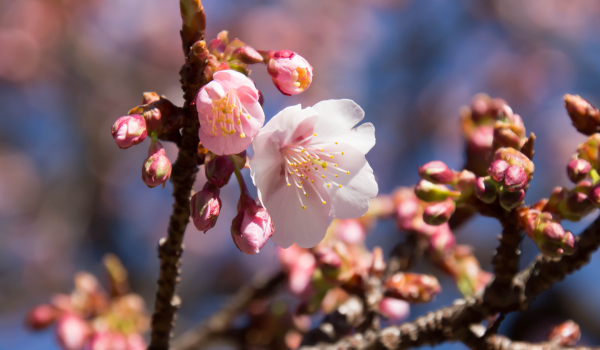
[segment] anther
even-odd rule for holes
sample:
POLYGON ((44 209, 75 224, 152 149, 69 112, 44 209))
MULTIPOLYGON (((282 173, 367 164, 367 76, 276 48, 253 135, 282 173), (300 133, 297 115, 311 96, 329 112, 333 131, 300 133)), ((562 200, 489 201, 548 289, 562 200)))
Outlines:
POLYGON ((306 209, 306 206, 302 206, 302 209, 306 209))
POLYGON ((315 133, 312 135, 315 137, 318 135, 315 133))
POLYGON ((323 204, 326 204, 326 201, 322 201, 323 204))
POLYGON ((342 186, 343 185, 339 184, 339 188, 342 188, 342 186))

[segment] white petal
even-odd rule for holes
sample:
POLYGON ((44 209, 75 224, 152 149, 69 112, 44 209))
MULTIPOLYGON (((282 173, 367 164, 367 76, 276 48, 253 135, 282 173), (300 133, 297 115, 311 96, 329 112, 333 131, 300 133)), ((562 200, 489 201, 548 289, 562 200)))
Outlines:
POLYGON ((344 133, 351 129, 364 118, 364 112, 361 107, 351 100, 344 99, 342 100, 330 100, 322 101, 311 107, 319 114, 319 120, 315 126, 315 132, 325 135, 332 136, 344 133))
POLYGON ((304 188, 309 196, 305 197, 300 191, 306 209, 302 209, 300 202, 296 196, 294 185, 288 187, 283 177, 278 177, 277 182, 276 190, 268 196, 264 197, 265 201, 264 204, 273 221, 274 229, 272 240, 282 248, 286 248, 295 243, 300 247, 305 248, 309 248, 315 246, 324 238, 330 222, 329 215, 331 204, 326 191, 320 191, 323 198, 326 202, 324 205, 310 185, 305 184, 304 188))
POLYGON ((258 198, 264 207, 263 197, 276 190, 270 186, 277 183, 282 171, 283 171, 280 152, 279 142, 271 137, 274 132, 263 132, 264 128, 254 139, 252 144, 253 146, 254 154, 249 163, 251 177, 258 190, 258 198))
POLYGON ((372 123, 365 123, 351 130, 350 132, 340 135, 334 139, 332 137, 331 141, 350 144, 351 146, 364 154, 368 153, 375 144, 376 141, 375 136, 375 129, 372 123))
MULTIPOLYGON (((372 169, 367 162, 363 153, 350 145, 341 143, 328 147, 328 149, 338 149, 344 152, 344 155, 336 155, 330 160, 339 166, 337 167, 350 172, 350 174, 328 170, 331 172, 339 174, 337 178, 333 178, 335 182, 341 184, 343 188, 335 187, 330 189, 332 205, 331 215, 337 218, 342 219, 357 218, 363 216, 367 211, 369 207, 369 200, 375 197, 378 192, 378 186, 375 180, 372 169)), ((329 168, 331 169, 333 165, 330 163, 329 168)))

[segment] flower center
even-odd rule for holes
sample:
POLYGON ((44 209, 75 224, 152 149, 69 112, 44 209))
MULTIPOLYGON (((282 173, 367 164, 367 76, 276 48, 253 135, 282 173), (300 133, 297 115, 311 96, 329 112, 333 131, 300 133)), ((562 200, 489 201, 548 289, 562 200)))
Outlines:
POLYGON ((296 73, 293 75, 297 75, 297 80, 294 84, 299 90, 301 92, 305 90, 310 84, 308 73, 306 68, 297 68, 295 69, 296 73))
MULTIPOLYGON (((326 203, 316 186, 331 188, 340 188, 343 186, 334 180, 341 175, 349 175, 349 171, 343 169, 333 162, 334 155, 344 155, 344 151, 332 152, 325 152, 322 147, 331 143, 308 143, 318 134, 313 134, 300 141, 294 145, 284 148, 282 154, 282 160, 284 168, 286 182, 288 187, 294 186, 295 191, 300 202, 302 209, 307 209, 303 202, 301 192, 306 198, 308 195, 304 188, 305 183, 312 187, 314 191, 324 205, 326 203)), ((335 146, 339 143, 335 141, 335 146)))
POLYGON ((246 117, 249 121, 251 117, 246 109, 242 104, 235 90, 230 90, 220 99, 212 101, 212 116, 209 116, 208 121, 213 136, 221 136, 225 137, 236 134, 239 131, 239 138, 245 138, 241 121, 241 118, 246 117))

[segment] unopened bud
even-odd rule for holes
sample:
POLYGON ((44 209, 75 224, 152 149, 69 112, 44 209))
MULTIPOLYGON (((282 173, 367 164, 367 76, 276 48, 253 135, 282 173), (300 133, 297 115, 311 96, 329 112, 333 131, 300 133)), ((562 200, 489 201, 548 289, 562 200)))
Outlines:
POLYGON ((248 64, 263 63, 263 57, 256 50, 249 46, 244 46, 239 48, 234 51, 233 56, 235 57, 244 63, 248 64))
POLYGON ((589 192, 588 198, 592 204, 593 205, 596 207, 600 207, 600 184, 599 184, 592 187, 589 192))
POLYGON ((220 188, 226 185, 234 171, 235 167, 232 161, 228 155, 222 156, 215 156, 211 159, 205 164, 205 172, 207 180, 215 186, 220 188))
POLYGON ((534 240, 541 252, 545 255, 551 257, 559 257, 563 255, 570 255, 574 253, 576 249, 576 240, 573 234, 569 231, 565 231, 557 221, 553 221, 547 222, 542 219, 534 233, 534 240))
POLYGON ((172 167, 171 163, 164 153, 166 152, 159 141, 153 141, 148 150, 148 157, 144 161, 142 171, 142 179, 149 188, 152 188, 162 184, 164 188, 165 182, 170 178, 172 167))
POLYGON ((459 197, 460 193, 456 191, 452 191, 447 187, 443 185, 437 185, 430 182, 426 180, 421 180, 415 188, 415 193, 418 198, 424 201, 429 202, 434 202, 443 201, 450 197, 459 197))
POLYGON ((142 105, 145 105, 150 104, 159 100, 160 100, 160 96, 155 92, 144 92, 143 94, 142 105))
POLYGON ((515 165, 519 166, 526 172, 528 180, 531 180, 535 169, 534 163, 526 156, 517 150, 513 148, 500 148, 495 152, 494 156, 494 160, 500 159, 506 161, 511 165, 515 165))
POLYGON ((458 173, 458 177, 456 187, 461 193, 461 198, 465 198, 469 196, 473 193, 477 177, 472 171, 464 170, 458 173))
POLYGON ((193 195, 190 201, 190 209, 193 222, 198 231, 202 231, 205 232, 214 227, 218 218, 222 204, 221 200, 219 197, 220 189, 209 182, 207 182, 204 186, 202 190, 193 195))
POLYGON ((274 232, 274 227, 271 218, 266 210, 245 194, 242 194, 238 206, 239 210, 231 225, 231 235, 234 242, 238 249, 244 253, 249 255, 253 255, 259 252, 274 232))
POLYGON ((411 273, 404 273, 400 272, 393 275, 385 281, 384 285, 385 295, 396 298, 405 300, 409 302, 428 302, 436 295, 441 292, 441 287, 437 279, 433 276, 411 273))
POLYGON ((419 167, 419 174, 422 179, 429 181, 435 184, 449 184, 454 182, 456 178, 455 172, 449 168, 446 164, 440 161, 432 161, 425 164, 421 167, 419 167))
POLYGON ((491 98, 486 94, 477 94, 472 98, 470 106, 471 113, 471 117, 474 122, 479 122, 482 118, 490 116, 490 106, 491 98))
POLYGON ((78 316, 70 314, 65 314, 58 320, 58 324, 56 330, 58 341, 63 349, 68 350, 79 350, 83 348, 91 332, 90 328, 84 320, 78 316))
POLYGON ((515 208, 523 204, 525 196, 525 191, 521 189, 522 190, 516 190, 512 192, 505 190, 500 192, 499 198, 500 204, 505 210, 510 211, 515 208))
POLYGON ((441 260, 450 253, 452 252, 455 246, 455 237, 453 233, 452 233, 448 224, 445 224, 438 227, 434 233, 429 237, 429 249, 433 260, 441 260))
POLYGON ((425 208, 423 215, 423 219, 427 224, 436 226, 441 225, 447 222, 450 218, 454 212, 456 207, 454 201, 450 200, 446 200, 441 202, 430 205, 425 208))
POLYGON ((111 132, 114 139, 119 148, 126 149, 132 146, 141 143, 147 136, 146 124, 144 119, 141 115, 135 114, 121 117, 113 124, 111 132))
POLYGON ((523 189, 527 184, 527 175, 523 169, 519 166, 515 165, 512 165, 507 168, 504 179, 504 189, 505 189, 511 192, 517 191, 523 189))
POLYGON ((329 248, 319 248, 315 253, 317 264, 324 272, 327 271, 338 270, 342 265, 342 260, 339 254, 334 251, 333 249, 329 248))
POLYGON ((505 174, 510 165, 510 164, 503 160, 499 159, 500 160, 495 160, 490 166, 488 169, 488 173, 492 179, 499 183, 501 183, 504 179, 505 174))
POLYGON ((379 312, 390 320, 390 321, 399 322, 407 319, 410 314, 410 304, 406 301, 394 298, 388 297, 384 297, 381 301, 379 305, 379 312))
POLYGON ((294 52, 287 50, 282 50, 274 53, 267 66, 269 72, 276 87, 285 95, 295 95, 301 93, 309 87, 312 81, 312 67, 306 59, 294 52))
POLYGON ((583 159, 572 159, 568 164, 567 169, 567 173, 569 178, 573 183, 577 183, 587 177, 592 168, 590 163, 583 159))
POLYGON ((590 202, 586 194, 579 192, 574 192, 569 194, 564 202, 559 205, 559 209, 562 209, 561 212, 565 218, 570 220, 577 221, 590 212, 593 208, 591 201, 590 202))
POLYGON ((576 323, 571 320, 564 322, 553 328, 548 336, 548 340, 561 346, 567 347, 574 346, 580 338, 581 334, 580 327, 576 323))
POLYGON ((593 168, 598 169, 600 168, 599 150, 600 148, 600 133, 596 133, 588 137, 586 141, 579 145, 577 150, 576 157, 582 159, 589 161, 593 168))
POLYGON ((505 123, 497 122, 494 127, 494 139, 493 141, 494 149, 505 147, 520 148, 521 140, 517 132, 521 131, 518 128, 510 124, 505 123))
POLYGON ((60 313, 55 307, 46 304, 42 304, 35 307, 29 311, 25 318, 25 324, 29 329, 36 330, 41 330, 46 328, 56 320, 60 313))
POLYGON ((498 185, 491 177, 487 176, 488 177, 481 177, 476 180, 475 189, 475 195, 483 202, 488 204, 492 203, 496 200, 498 191, 498 185))
POLYGON ((383 251, 380 247, 374 247, 372 254, 372 264, 370 270, 371 274, 379 278, 384 274, 386 267, 383 251))
POLYGON ((564 96, 565 106, 575 128, 580 132, 586 135, 592 135, 600 130, 600 114, 598 110, 587 101, 579 96, 571 95, 568 94, 564 96))

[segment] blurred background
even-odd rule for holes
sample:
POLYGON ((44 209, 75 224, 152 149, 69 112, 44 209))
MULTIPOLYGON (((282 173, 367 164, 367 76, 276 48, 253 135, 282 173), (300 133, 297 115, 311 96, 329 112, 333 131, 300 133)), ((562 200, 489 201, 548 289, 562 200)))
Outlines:
MULTIPOLYGON (((23 315, 34 305, 47 301, 52 294, 72 291, 74 273, 83 269, 102 276, 101 257, 108 252, 116 253, 129 271, 133 291, 142 295, 149 306, 153 306, 158 272, 157 241, 165 235, 172 202, 171 187, 148 189, 139 178, 148 143, 122 151, 115 144, 108 130, 116 119, 141 102, 143 91, 154 91, 181 105, 183 101, 177 74, 183 61, 179 33, 181 23, 177 0, 0 0, 0 349, 57 349, 52 331, 33 334, 22 328, 23 315)), ((410 186, 418 181, 417 166, 431 160, 442 160, 455 169, 462 166, 464 154, 458 116, 459 108, 480 91, 504 99, 523 119, 528 131, 536 133, 536 175, 525 202, 532 203, 548 195, 554 186, 569 184, 564 167, 583 137, 574 130, 564 109, 562 97, 565 93, 578 94, 600 106, 600 2, 593 0, 418 0, 204 0, 208 40, 224 29, 256 49, 290 49, 304 56, 315 67, 313 85, 303 94, 288 98, 277 91, 263 66, 254 66, 251 77, 265 96, 265 113, 268 119, 287 105, 310 106, 323 99, 351 98, 361 105, 376 128, 377 144, 367 156, 384 194, 399 186, 410 186)), ((205 235, 188 226, 182 278, 178 291, 184 302, 175 331, 178 335, 218 309, 236 289, 257 273, 268 275, 277 269, 275 244, 270 241, 259 255, 247 256, 239 252, 231 240, 229 229, 239 191, 234 180, 221 191, 224 207, 216 227, 205 235)), ((539 297, 530 311, 509 316, 499 331, 518 340, 543 341, 550 326, 570 318, 582 326, 582 344, 600 345, 599 257, 595 254, 592 263, 539 297)), ((458 242, 475 245, 477 257, 488 271, 501 226, 493 220, 477 218, 456 232, 458 242)), ((461 296, 450 278, 437 273, 444 291, 434 302, 411 308, 411 319, 451 302, 461 296)), ((392 222, 380 222, 368 239, 368 246, 381 245, 386 252, 403 239, 392 222)), ((538 253, 534 243, 524 239, 523 267, 538 253)), ((579 233, 596 215, 592 215, 579 223, 565 226, 579 233)), ((177 147, 166 143, 167 155, 174 161, 177 147)), ((464 349, 462 344, 445 344, 442 348, 464 349)), ((204 183, 200 175, 195 187, 198 191, 204 183)), ((418 269, 436 271, 424 263, 418 269)))

